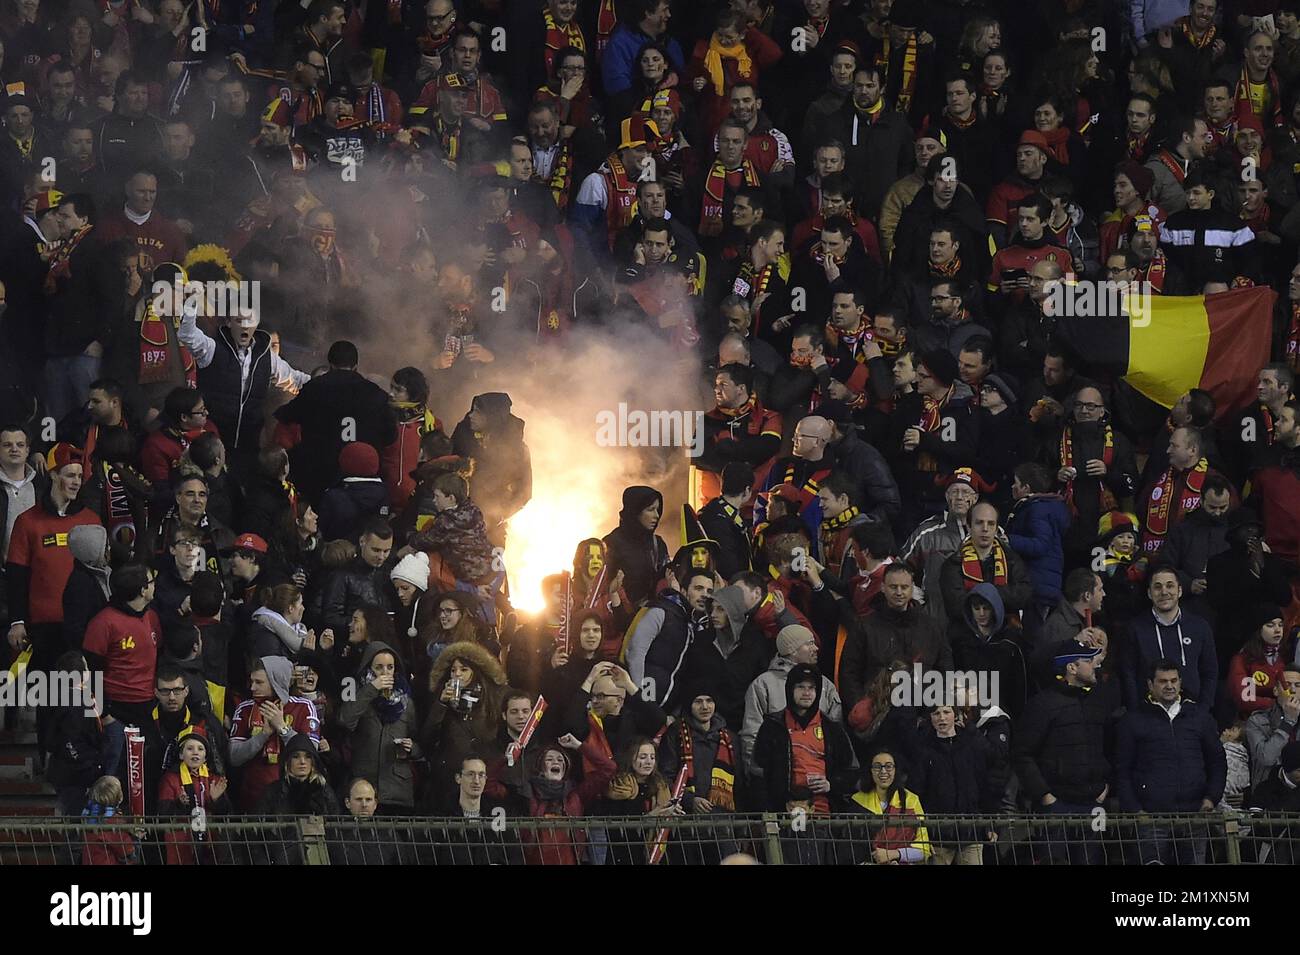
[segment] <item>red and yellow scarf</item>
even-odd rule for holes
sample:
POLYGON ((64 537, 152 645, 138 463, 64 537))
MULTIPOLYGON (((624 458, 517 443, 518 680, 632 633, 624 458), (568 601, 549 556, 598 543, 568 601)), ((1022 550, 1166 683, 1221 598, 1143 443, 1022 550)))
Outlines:
POLYGON ((585 38, 580 27, 574 20, 562 25, 556 22, 550 10, 546 8, 543 12, 546 35, 543 56, 547 76, 554 76, 555 59, 561 49, 570 46, 586 52, 585 38))
POLYGON ((607 215, 608 239, 611 249, 617 233, 628 226, 635 217, 637 205, 636 198, 636 182, 629 177, 617 154, 610 156, 607 161, 608 171, 605 176, 608 194, 606 211, 607 215))
MULTIPOLYGON (((1068 425, 1063 429, 1060 447, 1060 457, 1061 467, 1075 468, 1072 426, 1068 425)), ((1104 437, 1102 460, 1109 471, 1113 467, 1115 456, 1115 443, 1113 427, 1106 423, 1103 431, 1104 437)), ((1113 494, 1103 482, 1101 486, 1101 510, 1106 511, 1114 510, 1117 505, 1113 494)), ((1065 500, 1072 514, 1078 515, 1078 509, 1074 499, 1074 483, 1072 479, 1066 486, 1065 500)))
MULTIPOLYGON (((1266 127, 1283 125, 1281 93, 1278 76, 1275 70, 1269 69, 1263 84, 1268 88, 1269 101, 1266 111, 1267 115, 1256 113, 1266 127)), ((1251 84, 1248 65, 1243 64, 1234 95, 1235 103, 1234 116, 1241 116, 1254 111, 1250 93, 1251 84)))
MULTIPOLYGON (((985 581, 983 565, 972 539, 968 537, 963 543, 961 551, 961 565, 964 589, 969 592, 978 584, 985 581)), ((993 578, 989 582, 998 587, 1005 587, 1008 582, 1008 562, 1005 550, 1000 542, 995 539, 991 552, 993 560, 993 578)))
MULTIPOLYGON (((905 113, 909 111, 916 92, 919 43, 917 35, 913 33, 907 41, 902 54, 900 83, 896 94, 895 107, 897 111, 905 113)), ((891 43, 886 33, 882 56, 887 71, 891 55, 891 43)))
POLYGON ((93 225, 87 225, 80 229, 70 237, 57 245, 52 252, 49 261, 44 287, 47 295, 53 295, 57 290, 58 279, 70 277, 71 272, 70 257, 78 246, 93 229, 93 225))
POLYGON ((617 24, 617 17, 614 0, 600 0, 597 13, 596 30, 596 51, 598 56, 603 53, 617 24))
POLYGON ((726 170, 721 161, 715 160, 711 167, 705 182, 699 229, 700 235, 715 236, 721 234, 723 226, 724 199, 726 189, 730 184, 737 188, 741 185, 759 186, 758 173, 749 159, 743 159, 740 169, 726 170))
MULTIPOLYGON (((735 810, 734 784, 735 780, 735 761, 732 734, 724 727, 719 733, 719 743, 712 767, 706 798, 717 809, 730 812, 735 810)), ((694 775, 693 739, 688 720, 683 718, 679 723, 679 749, 682 762, 687 768, 688 788, 698 797, 700 793, 694 775)))
POLYGON ((1213 43, 1217 33, 1217 29, 1213 24, 1198 38, 1192 29, 1189 17, 1181 17, 1178 21, 1182 35, 1193 48, 1199 51, 1203 51, 1213 43))
POLYGON ((1168 467, 1150 491, 1147 517, 1142 536, 1142 549, 1147 552, 1158 550, 1166 535, 1174 518, 1184 516, 1199 507, 1201 500, 1201 492, 1209 469, 1207 459, 1202 457, 1192 469, 1187 472, 1186 480, 1178 499, 1177 511, 1172 511, 1176 479, 1173 467, 1168 467))

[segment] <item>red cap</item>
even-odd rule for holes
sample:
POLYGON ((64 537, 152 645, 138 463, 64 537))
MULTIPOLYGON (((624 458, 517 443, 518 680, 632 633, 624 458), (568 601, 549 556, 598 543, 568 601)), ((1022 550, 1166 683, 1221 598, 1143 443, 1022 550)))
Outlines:
POLYGON ((74 464, 85 465, 85 457, 82 450, 67 442, 58 442, 50 449, 46 456, 47 471, 56 472, 64 467, 74 464))
POLYGON ((245 533, 236 538, 231 550, 248 550, 263 554, 268 553, 268 544, 261 536, 251 533, 245 533))
POLYGON ((1051 149, 1044 135, 1036 129, 1024 131, 1018 140, 1018 145, 1031 145, 1041 150, 1050 158, 1052 154, 1051 149))

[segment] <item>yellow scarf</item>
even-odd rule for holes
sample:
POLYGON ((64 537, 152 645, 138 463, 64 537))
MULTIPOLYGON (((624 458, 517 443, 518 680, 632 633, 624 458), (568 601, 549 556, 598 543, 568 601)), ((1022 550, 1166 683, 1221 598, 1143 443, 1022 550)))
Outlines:
POLYGON ((726 86, 722 60, 726 58, 737 60, 739 75, 747 79, 752 78, 752 61, 743 42, 730 47, 725 47, 718 43, 716 37, 711 37, 708 50, 704 59, 716 95, 725 96, 726 86))
MULTIPOLYGON (((180 779, 183 786, 188 786, 192 784, 193 778, 186 763, 180 763, 180 779)), ((210 775, 206 762, 200 768, 198 774, 200 778, 209 778, 210 775)))

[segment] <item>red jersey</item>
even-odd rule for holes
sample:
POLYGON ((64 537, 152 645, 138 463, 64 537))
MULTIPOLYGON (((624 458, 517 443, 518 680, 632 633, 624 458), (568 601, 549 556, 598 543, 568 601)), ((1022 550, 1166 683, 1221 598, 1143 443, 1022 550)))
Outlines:
MULTIPOLYGON (((241 702, 232 716, 230 738, 231 743, 250 739, 261 732, 271 735, 261 752, 242 767, 238 806, 246 811, 253 809, 265 788, 279 780, 282 739, 265 721, 260 709, 260 703, 267 701, 251 698, 241 702)), ((320 741, 320 722, 315 703, 304 698, 289 696, 282 705, 285 724, 294 731, 307 734, 317 745, 320 741)))
POLYGON ((1017 176, 995 185, 986 204, 986 219, 990 222, 1013 226, 1015 214, 1021 202, 1027 197, 1037 191, 1037 183, 1029 183, 1017 176))
POLYGON ((85 633, 83 648, 86 652, 103 658, 106 662, 104 673, 105 696, 112 701, 126 703, 150 702, 154 699, 154 679, 162 627, 156 612, 151 608, 138 615, 129 610, 110 605, 99 612, 90 622, 85 633))
POLYGON ((74 558, 68 547, 68 533, 75 526, 101 524, 100 520, 91 510, 84 508, 62 517, 48 511, 44 500, 24 512, 15 520, 6 561, 28 571, 25 580, 14 575, 9 588, 9 612, 11 621, 23 621, 29 624, 61 623, 63 619, 63 593, 74 566, 74 558))
MULTIPOLYGON (((1012 244, 1000 250, 994 257, 988 282, 988 291, 997 292, 1001 287, 1001 274, 1003 270, 1019 269, 1030 272, 1039 261, 1050 261, 1057 262, 1065 272, 1072 272, 1072 257, 1068 251, 1058 246, 1046 243, 1035 247, 1012 244)), ((1024 293, 1016 293, 1022 297, 1024 293)))
POLYGON ((164 217, 155 210, 143 224, 137 224, 128 219, 122 211, 108 217, 98 227, 99 236, 106 244, 121 239, 128 239, 135 245, 140 257, 139 261, 142 274, 150 275, 155 267, 165 262, 182 262, 188 248, 188 244, 183 234, 174 222, 164 217))

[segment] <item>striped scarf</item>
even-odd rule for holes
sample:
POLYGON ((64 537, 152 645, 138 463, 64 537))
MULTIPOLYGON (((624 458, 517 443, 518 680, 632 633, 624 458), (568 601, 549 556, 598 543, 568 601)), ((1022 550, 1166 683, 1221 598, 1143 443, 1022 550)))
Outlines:
POLYGON ((702 203, 699 233, 706 236, 716 236, 722 233, 725 191, 731 180, 738 177, 740 181, 735 185, 759 186, 758 173, 749 159, 743 159, 740 169, 727 170, 720 160, 715 160, 711 167, 704 186, 704 198, 702 203))
POLYGON ((548 8, 543 13, 546 34, 543 56, 547 76, 554 76, 555 60, 560 50, 570 45, 586 53, 585 38, 581 29, 574 20, 562 25, 558 23, 548 8))
POLYGON ((1208 470, 1208 462, 1203 456, 1193 468, 1188 471, 1183 489, 1179 495, 1176 514, 1172 513, 1174 493, 1177 480, 1172 466, 1166 469, 1150 492, 1147 518, 1142 534, 1142 551, 1148 553, 1159 550, 1174 518, 1185 516, 1197 508, 1201 502, 1201 493, 1208 470))
MULTIPOLYGON (((1063 429, 1060 447, 1060 457, 1061 467, 1076 468, 1074 452, 1072 425, 1068 425, 1063 429)), ((1104 427, 1104 439, 1102 459, 1109 471, 1113 466, 1115 455, 1114 429, 1107 423, 1104 427)), ((1100 492, 1101 510, 1108 511, 1115 509, 1117 505, 1113 493, 1102 483, 1100 492)), ((1079 511, 1074 498, 1074 488, 1075 480, 1070 480, 1066 486, 1065 501, 1072 514, 1077 515, 1079 511)))
POLYGON ((596 34, 597 41, 596 50, 598 56, 603 53, 609 42, 611 35, 618 23, 614 0, 600 0, 597 13, 596 34))
MULTIPOLYGON (((706 797, 715 809, 731 812, 735 810, 735 761, 732 734, 724 728, 720 731, 718 748, 714 758, 706 797)), ((678 736, 680 755, 683 763, 687 768, 688 788, 699 797, 698 783, 694 777, 694 765, 693 738, 688 719, 683 719, 678 722, 679 732, 678 736)))
MULTIPOLYGON (((964 590, 969 591, 985 580, 983 565, 973 540, 968 537, 963 543, 961 551, 961 566, 964 590)), ((1008 582, 1008 562, 1006 553, 1000 542, 995 539, 991 552, 993 560, 993 578, 990 582, 997 587, 1005 587, 1008 582)))

